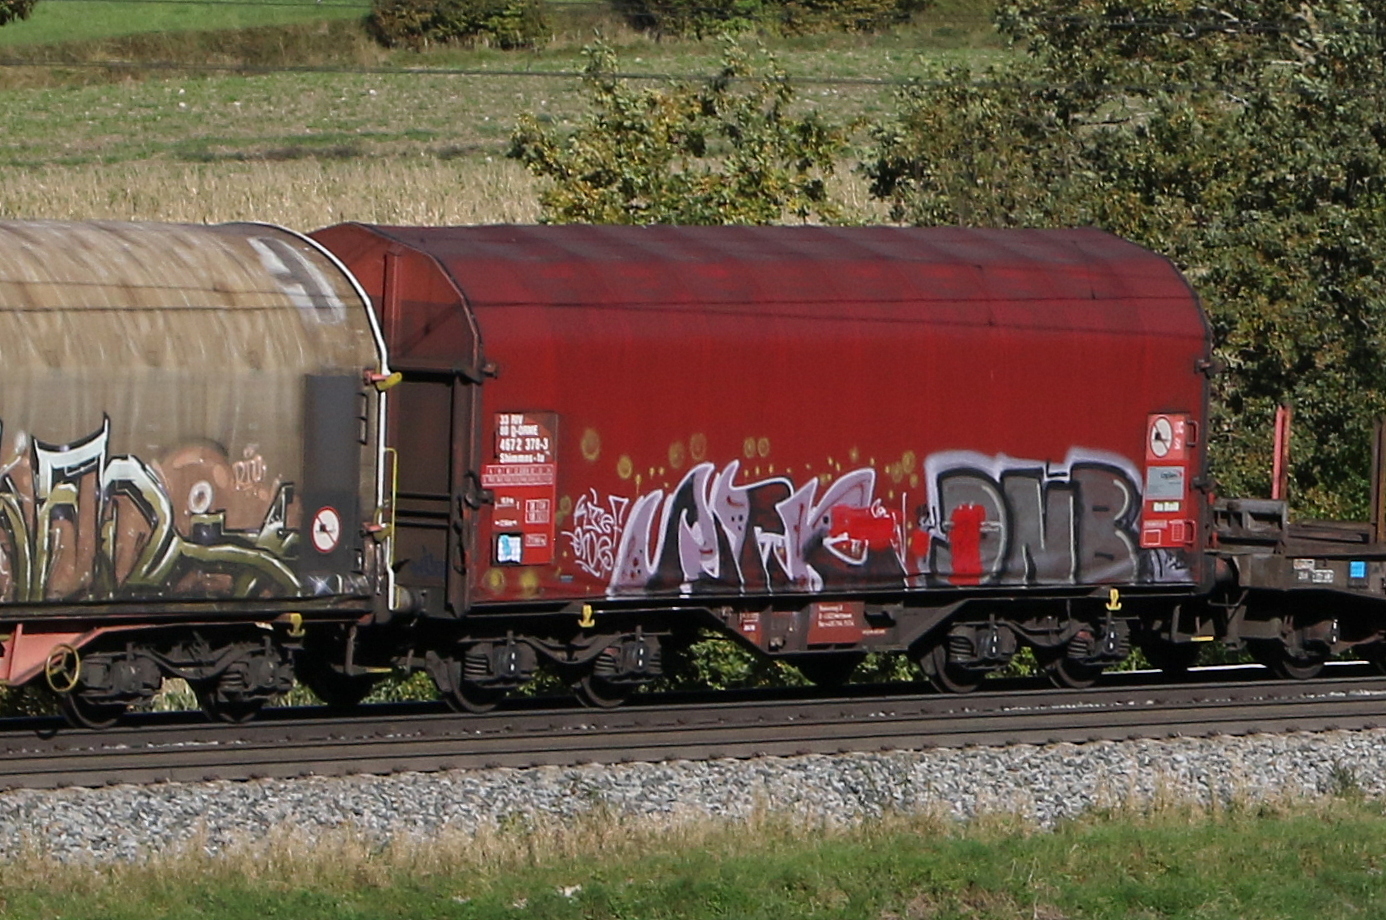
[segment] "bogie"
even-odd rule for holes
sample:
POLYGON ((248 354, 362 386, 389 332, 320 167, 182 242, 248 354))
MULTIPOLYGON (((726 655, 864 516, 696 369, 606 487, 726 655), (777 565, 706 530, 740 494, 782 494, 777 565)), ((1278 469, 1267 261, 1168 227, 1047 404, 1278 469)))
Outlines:
POLYGON ((64 716, 76 727, 109 728, 129 707, 147 704, 167 678, 183 678, 193 691, 202 710, 213 720, 239 722, 253 718, 264 705, 293 686, 293 648, 279 642, 273 634, 259 635, 237 628, 230 630, 198 631, 183 641, 170 641, 173 632, 155 631, 138 640, 127 637, 116 643, 94 643, 80 650, 61 645, 50 656, 45 672, 47 684, 59 698, 64 716))
POLYGON ((512 639, 502 642, 480 642, 458 643, 445 654, 430 650, 425 657, 426 667, 444 701, 456 711, 478 713, 490 711, 504 699, 507 694, 533 677, 537 661, 534 651, 529 645, 512 639))

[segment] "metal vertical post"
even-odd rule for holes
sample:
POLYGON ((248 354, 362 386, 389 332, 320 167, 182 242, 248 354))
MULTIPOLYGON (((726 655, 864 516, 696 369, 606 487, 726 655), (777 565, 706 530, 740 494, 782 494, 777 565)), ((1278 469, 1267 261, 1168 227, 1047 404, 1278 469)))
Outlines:
POLYGON ((1374 427, 1371 490, 1371 520, 1373 536, 1373 542, 1380 543, 1386 536, 1386 418, 1377 418, 1374 427))
POLYGON ((1290 456, 1290 442, 1293 411, 1291 406, 1281 404, 1276 411, 1274 433, 1274 448, 1272 478, 1272 500, 1288 500, 1290 456))

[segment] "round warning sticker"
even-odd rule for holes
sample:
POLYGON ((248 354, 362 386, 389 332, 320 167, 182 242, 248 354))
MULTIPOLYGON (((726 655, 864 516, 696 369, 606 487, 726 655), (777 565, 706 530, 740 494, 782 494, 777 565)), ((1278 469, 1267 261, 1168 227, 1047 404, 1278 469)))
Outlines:
POLYGON ((1157 458, 1163 458, 1169 453, 1174 441, 1174 431, 1170 420, 1163 416, 1157 416, 1151 424, 1149 445, 1150 453, 1157 458))
POLYGON ((336 509, 330 506, 325 506, 317 511, 313 519, 311 527, 311 540, 314 547, 318 552, 325 554, 332 552, 338 545, 341 538, 342 524, 340 516, 336 509))

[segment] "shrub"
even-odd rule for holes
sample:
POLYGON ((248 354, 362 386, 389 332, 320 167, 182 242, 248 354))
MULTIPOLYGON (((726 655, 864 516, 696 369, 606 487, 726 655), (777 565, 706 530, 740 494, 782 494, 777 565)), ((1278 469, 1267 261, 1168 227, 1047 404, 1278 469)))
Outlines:
POLYGON ((29 16, 36 0, 0 0, 0 25, 4 25, 14 20, 25 19, 29 16))
POLYGON ((659 35, 701 37, 717 34, 743 32, 754 28, 765 19, 767 3, 763 0, 615 0, 614 5, 617 12, 634 28, 659 35))
POLYGON ((779 31, 791 34, 805 34, 836 31, 857 32, 878 31, 907 22, 915 14, 931 5, 930 0, 788 0, 779 6, 777 27, 779 31))
POLYGON ((56 696, 48 692, 47 688, 32 684, 19 687, 0 687, 0 717, 7 718, 57 715, 60 711, 58 700, 56 696))
POLYGON ((510 154, 547 183, 540 197, 545 222, 644 224, 764 224, 792 218, 831 221, 840 217, 824 183, 845 149, 851 127, 829 123, 815 112, 793 115, 795 93, 786 76, 767 55, 764 69, 757 70, 741 47, 729 43, 721 71, 707 83, 679 82, 666 88, 636 89, 617 78, 617 58, 609 46, 599 43, 584 50, 588 58, 584 79, 592 110, 571 134, 550 129, 532 115, 522 115, 512 136, 510 154))
POLYGON ((932 5, 932 0, 616 0, 616 9, 632 27, 661 35, 698 37, 725 32, 739 32, 757 28, 789 34, 803 34, 836 31, 858 32, 879 30, 908 21, 913 14, 932 5))
POLYGON ((374 0, 369 24, 377 39, 387 46, 419 48, 432 44, 461 43, 484 43, 506 48, 534 47, 546 40, 551 31, 542 0, 374 0))

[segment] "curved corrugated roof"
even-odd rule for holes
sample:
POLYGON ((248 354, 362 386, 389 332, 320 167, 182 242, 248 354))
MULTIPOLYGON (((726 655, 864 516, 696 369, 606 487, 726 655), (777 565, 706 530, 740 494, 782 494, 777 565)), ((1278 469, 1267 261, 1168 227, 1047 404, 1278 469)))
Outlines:
POLYGON ((0 311, 22 310, 300 308, 340 313, 357 298, 349 280, 304 239, 283 229, 257 224, 196 225, 116 222, 0 221, 0 311))
POLYGON ((565 225, 430 228, 376 226, 369 229, 432 256, 447 268, 473 307, 513 304, 657 305, 775 304, 929 302, 1189 298, 1187 286, 1167 259, 1096 229, 1008 230, 957 228, 702 227, 565 225))
POLYGON ((358 337, 338 334, 347 325, 366 331, 367 312, 350 278, 313 244, 286 230, 261 224, 196 225, 102 222, 0 221, 0 355, 11 372, 19 364, 85 370, 110 363, 196 368, 222 360, 255 368, 360 363, 358 337))

